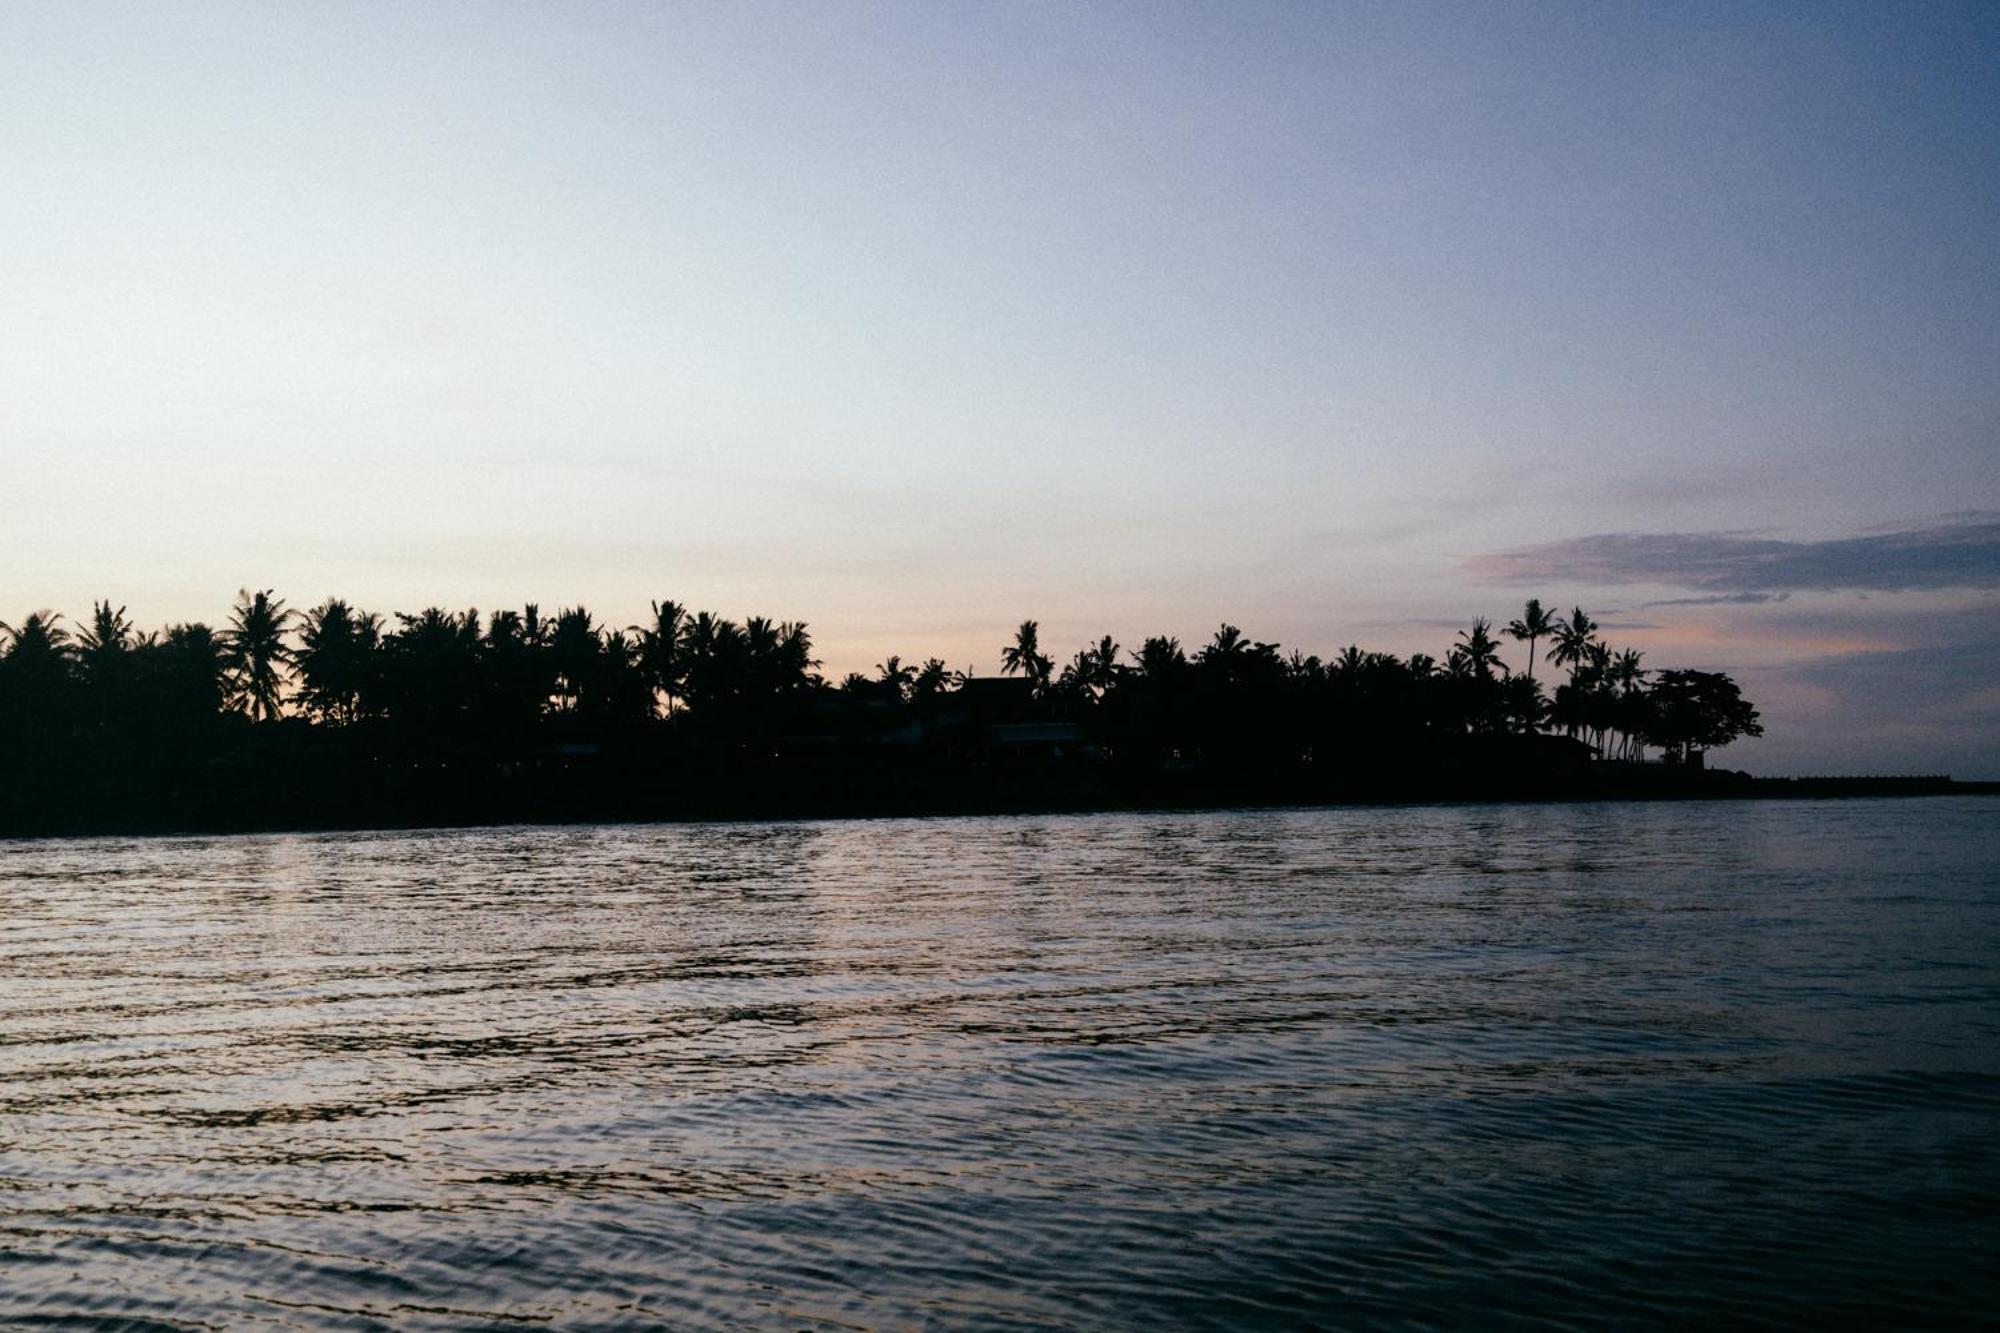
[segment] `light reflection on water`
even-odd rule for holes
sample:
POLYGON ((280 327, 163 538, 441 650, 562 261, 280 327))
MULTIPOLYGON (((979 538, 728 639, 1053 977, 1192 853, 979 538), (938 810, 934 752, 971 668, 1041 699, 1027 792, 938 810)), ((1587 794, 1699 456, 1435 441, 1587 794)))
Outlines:
POLYGON ((0 1322, 127 1327, 807 1326, 1489 1325, 1511 1321, 1953 1322, 1995 1309, 1989 1216, 2000 1213, 2000 803, 1959 801, 1384 809, 0 843, 0 1322))

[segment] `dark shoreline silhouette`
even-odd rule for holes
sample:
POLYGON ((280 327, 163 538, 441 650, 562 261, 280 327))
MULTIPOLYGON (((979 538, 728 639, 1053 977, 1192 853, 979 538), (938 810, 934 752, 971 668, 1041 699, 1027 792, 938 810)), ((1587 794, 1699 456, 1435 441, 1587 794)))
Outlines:
POLYGON ((1162 636, 1127 654, 1107 636, 1057 670, 1028 620, 1003 651, 1003 676, 975 679, 933 658, 914 668, 891 656, 873 675, 824 680, 805 626, 753 617, 739 623, 661 601, 646 626, 602 628, 586 609, 398 614, 393 627, 334 598, 300 615, 268 592, 244 593, 223 631, 192 623, 141 636, 107 601, 73 631, 45 611, 0 628, 0 835, 154 833, 597 821, 937 814, 1353 802, 1512 801, 1920 794, 2000 790, 1941 778, 1765 780, 1707 767, 1705 752, 1761 730, 1755 709, 1721 673, 1644 670, 1637 652, 1613 653, 1582 609, 1555 618, 1533 601, 1504 632, 1528 645, 1532 670, 1513 676, 1485 619, 1460 634, 1443 661, 1347 649, 1329 662, 1248 639, 1228 624, 1195 653, 1162 636), (1566 677, 1550 694, 1532 674, 1535 647, 1566 677))

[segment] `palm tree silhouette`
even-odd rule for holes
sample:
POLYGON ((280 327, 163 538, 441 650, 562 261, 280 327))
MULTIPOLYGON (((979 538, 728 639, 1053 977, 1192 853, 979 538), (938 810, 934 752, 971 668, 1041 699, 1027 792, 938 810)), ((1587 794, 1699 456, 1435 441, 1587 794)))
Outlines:
POLYGON ((549 635, 548 655, 555 679, 554 693, 558 711, 576 713, 582 706, 585 693, 589 689, 603 650, 603 642, 592 615, 584 606, 560 610, 549 635))
POLYGON ((1451 654, 1454 658, 1461 658, 1467 671, 1481 680, 1491 680, 1496 670, 1503 675, 1509 674, 1508 669, 1498 656, 1498 643, 1491 636, 1489 623, 1484 617, 1476 618, 1470 630, 1459 632, 1458 641, 1451 654))
POLYGON ((336 725, 350 724, 359 716, 361 692, 369 685, 374 656, 380 645, 381 617, 368 613, 358 613, 342 599, 331 598, 301 615, 299 646, 293 657, 301 683, 296 699, 313 718, 336 725))
POLYGON ((1147 637, 1140 649, 1132 652, 1140 677, 1150 684, 1160 684, 1179 675, 1187 666, 1187 659, 1177 638, 1166 636, 1147 637))
POLYGON ((1240 656, 1249 650, 1249 644, 1238 627, 1225 622, 1221 624, 1209 644, 1204 647, 1198 656, 1211 660, 1229 660, 1240 656))
POLYGON ((1002 649, 1002 674, 1022 673, 1027 677, 1038 694, 1045 689, 1053 669, 1053 661, 1039 651, 1038 621, 1026 620, 1018 628, 1014 643, 1002 649))
POLYGON ((222 648, 216 633, 206 624, 196 622, 170 625, 155 645, 164 710, 195 726, 199 719, 212 719, 223 706, 223 683, 222 648))
POLYGON ((926 660, 915 672, 911 680, 911 695, 913 702, 924 703, 930 701, 961 684, 963 680, 962 674, 950 671, 942 659, 933 657, 926 660))
POLYGON ((1621 756, 1629 759, 1638 757, 1639 737, 1643 729, 1642 685, 1648 672, 1640 666, 1644 654, 1628 648, 1609 658, 1604 674, 1607 684, 1617 691, 1608 711, 1621 738, 1619 749, 1621 756))
POLYGON ((890 655, 884 663, 878 664, 878 684, 897 701, 906 701, 913 690, 916 674, 914 669, 904 665, 898 655, 890 655))
POLYGON ((812 688, 820 679, 814 674, 822 662, 812 656, 812 639, 805 622, 782 622, 778 627, 777 668, 788 690, 812 688))
POLYGON ((638 636, 640 664, 654 688, 664 700, 667 712, 670 717, 684 685, 686 662, 684 644, 688 619, 687 609, 681 604, 671 600, 651 602, 652 624, 642 627, 632 627, 638 636))
POLYGON ((1559 623, 1553 612, 1545 611, 1538 599, 1529 599, 1525 605, 1523 615, 1506 626, 1504 632, 1510 637, 1527 643, 1527 678, 1533 680, 1536 655, 1535 651, 1537 640, 1554 634, 1559 623))
POLYGON ((131 655, 139 643, 121 605, 114 610, 107 600, 94 604, 91 624, 77 634, 75 658, 81 669, 83 682, 96 697, 95 704, 101 715, 113 714, 119 706, 117 696, 123 693, 131 655))
POLYGON ((0 633, 5 633, 9 638, 7 660, 39 661, 57 659, 67 660, 71 652, 70 636, 56 623, 59 617, 50 610, 38 610, 25 617, 18 628, 0 621, 0 633))
POLYGON ((114 656, 130 650, 134 642, 134 630, 126 615, 126 607, 120 606, 114 611, 107 600, 94 603, 91 626, 79 632, 77 642, 83 657, 100 656, 114 656))
POLYGON ((1589 649, 1599 628, 1580 607, 1574 607, 1568 619, 1556 621, 1552 647, 1546 658, 1559 667, 1570 666, 1572 684, 1587 660, 1589 649))
POLYGON ((292 613, 266 589, 253 594, 241 589, 229 628, 221 636, 226 695, 229 705, 243 710, 255 720, 274 721, 281 713, 282 687, 281 671, 292 657, 283 637, 292 613))
POLYGON ((1078 697, 1090 702, 1100 700, 1115 687, 1124 670, 1117 660, 1121 651, 1120 646, 1107 634, 1095 644, 1081 649, 1063 671, 1063 683, 1078 697))

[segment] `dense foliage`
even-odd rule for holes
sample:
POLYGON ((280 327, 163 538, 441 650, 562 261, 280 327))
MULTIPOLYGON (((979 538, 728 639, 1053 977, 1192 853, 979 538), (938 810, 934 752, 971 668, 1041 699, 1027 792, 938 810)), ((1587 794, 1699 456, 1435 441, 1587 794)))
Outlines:
POLYGON ((1533 787, 1603 759, 1637 760, 1652 745, 1678 765, 1740 736, 1761 734, 1756 713, 1726 676, 1694 671, 1647 672, 1637 652, 1613 652, 1581 608, 1559 619, 1532 602, 1504 633, 1528 645, 1529 669, 1512 674, 1485 619, 1458 635, 1442 660, 1347 649, 1328 661, 1252 640, 1228 624, 1192 652, 1165 636, 1128 651, 1106 636, 1058 667, 1027 620, 1002 652, 1003 679, 975 681, 934 658, 913 667, 892 656, 872 674, 825 681, 805 625, 752 617, 739 622, 659 601, 643 626, 603 626, 585 607, 373 615, 336 598, 298 612, 267 591, 244 592, 224 629, 187 623, 144 635, 106 601, 80 626, 40 611, 0 630, 0 829, 183 827, 867 807, 928 808, 1101 798, 1226 799, 1533 787), (1551 694, 1534 675, 1537 648, 1562 677, 1551 694))

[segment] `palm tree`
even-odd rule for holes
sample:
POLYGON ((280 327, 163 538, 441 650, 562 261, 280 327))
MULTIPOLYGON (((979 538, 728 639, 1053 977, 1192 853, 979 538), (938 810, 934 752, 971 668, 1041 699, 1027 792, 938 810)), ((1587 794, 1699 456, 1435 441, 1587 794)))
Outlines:
POLYGON ((778 693, 783 687, 779 632, 776 624, 766 617, 749 615, 743 623, 743 638, 746 691, 754 698, 766 699, 778 693))
POLYGON ((454 747, 471 736, 473 716, 489 683, 481 668, 482 641, 477 610, 457 614, 434 605, 417 614, 397 613, 400 628, 382 643, 379 693, 386 711, 403 737, 435 755, 444 747, 454 747))
POLYGON ((51 658, 67 659, 71 654, 70 636, 56 623, 58 616, 47 609, 29 613, 18 628, 0 621, 0 631, 9 637, 7 660, 43 660, 51 658))
POLYGON ((1507 721, 1514 729, 1526 734, 1532 734, 1538 731, 1543 720, 1549 715, 1550 707, 1539 685, 1531 676, 1510 677, 1502 685, 1502 711, 1507 721))
POLYGON ((381 621, 378 615, 357 612, 342 599, 332 598, 302 614, 298 648, 294 657, 301 683, 296 698, 317 720, 338 725, 353 723, 359 715, 361 694, 368 686, 380 640, 381 621))
POLYGON ((671 600, 651 602, 652 624, 642 627, 631 627, 638 636, 640 663, 653 687, 663 698, 669 717, 683 688, 686 669, 686 656, 683 650, 689 614, 683 605, 671 600))
POLYGON ((1608 679, 1624 693, 1629 693, 1636 689, 1650 673, 1639 666, 1644 654, 1632 649, 1626 649, 1617 654, 1610 662, 1607 673, 1608 679))
POLYGON ((1176 677, 1187 668, 1187 659, 1177 638, 1166 636, 1147 637, 1140 649, 1132 653, 1140 675, 1146 682, 1156 685, 1176 677))
POLYGON ((134 642, 134 630, 126 615, 126 608, 122 606, 114 611, 107 600, 94 603, 91 626, 78 634, 77 641, 81 654, 86 660, 93 656, 115 656, 130 650, 134 642))
POLYGON ((1121 650, 1119 645, 1107 634, 1095 644, 1081 649, 1064 669, 1059 685, 1087 702, 1095 702, 1115 687, 1124 669, 1117 660, 1121 650))
POLYGON ((1640 666, 1643 654, 1633 649, 1625 649, 1609 660, 1605 673, 1606 681, 1616 689, 1616 706, 1610 710, 1617 729, 1622 735, 1620 750, 1624 758, 1636 758, 1642 726, 1636 724, 1644 711, 1634 704, 1640 696, 1644 679, 1649 673, 1640 666))
POLYGON ((1537 640, 1554 634, 1559 623, 1553 613, 1545 610, 1537 598, 1526 601, 1522 617, 1509 623, 1504 631, 1510 638, 1527 643, 1527 676, 1532 681, 1536 656, 1535 651, 1537 640))
POLYGON ((800 690, 813 688, 821 683, 815 673, 821 664, 820 660, 812 656, 812 641, 806 622, 782 622, 778 627, 777 665, 787 690, 800 690))
POLYGON ((520 625, 521 636, 524 643, 532 648, 545 648, 549 645, 551 634, 551 627, 542 617, 537 603, 527 603, 524 607, 520 625))
POLYGON ((1209 644, 1201 650, 1198 659, 1225 661, 1237 658, 1249 651, 1249 644, 1238 627, 1224 622, 1219 627, 1209 644))
POLYGON ((717 704, 741 693, 746 656, 743 629, 732 621, 702 610, 690 620, 683 638, 683 648, 686 659, 683 678, 687 700, 698 713, 705 706, 717 704))
POLYGON ((916 671, 902 663, 899 655, 890 655, 885 662, 878 665, 878 684, 885 693, 899 702, 905 701, 909 698, 914 685, 916 671))
POLYGON ((241 589, 228 628, 221 637, 228 705, 246 712, 255 720, 270 721, 280 716, 282 695, 281 671, 292 657, 283 637, 292 613, 266 589, 253 594, 241 589))
POLYGON ((492 613, 478 653, 480 727, 491 737, 511 737, 524 744, 547 709, 554 690, 552 672, 546 653, 546 631, 536 606, 531 604, 521 612, 502 610, 492 613))
POLYGON ((1053 661, 1039 651, 1038 621, 1026 620, 1018 627, 1014 644, 1002 648, 1002 674, 1022 673, 1026 676, 1038 694, 1045 689, 1053 669, 1053 661))
POLYGON ((199 725, 199 721, 212 720, 222 707, 224 671, 220 639, 208 625, 195 622, 168 626, 157 645, 159 672, 163 678, 161 692, 168 710, 185 721, 199 725))
POLYGON ((1498 642, 1491 637, 1489 622, 1483 617, 1476 618, 1470 630, 1458 633, 1458 644, 1450 651, 1453 658, 1462 660, 1465 670, 1481 680, 1491 680, 1496 670, 1503 676, 1509 674, 1508 669, 1498 656, 1498 642))
POLYGON ((594 713, 604 722, 613 726, 630 726, 653 718, 657 704, 655 687, 644 665, 644 647, 641 635, 607 628, 602 634, 602 648, 593 685, 591 702, 594 713))
POLYGON ((1196 654, 1194 662, 1207 679, 1229 687, 1238 684, 1249 674, 1253 657, 1257 649, 1266 645, 1253 645, 1236 626, 1223 622, 1205 647, 1196 654))
POLYGON ((1570 666, 1572 683, 1587 660, 1589 649, 1599 628, 1580 607, 1575 607, 1567 620, 1558 620, 1554 630, 1552 647, 1546 658, 1559 667, 1570 666))
POLYGON ((911 695, 914 702, 923 703, 939 696, 963 682, 963 674, 950 671, 942 659, 933 657, 926 660, 915 672, 911 680, 911 695))
POLYGON ((1093 651, 1087 647, 1078 651, 1069 663, 1065 664, 1055 682, 1054 689, 1057 694, 1065 698, 1088 703, 1095 701, 1095 693, 1090 683, 1093 673, 1093 651))
POLYGON ((1615 718, 1615 697, 1609 682, 1612 658, 1609 646, 1600 640, 1593 640, 1585 646, 1583 661, 1574 669, 1573 684, 1579 693, 1583 719, 1592 736, 1592 742, 1603 754, 1607 734, 1615 718))
POLYGON ((549 634, 548 653, 555 680, 554 695, 558 712, 577 712, 597 670, 604 645, 593 616, 585 607, 577 606, 560 611, 549 634))
POLYGON ((1100 696, 1114 687, 1124 671, 1118 660, 1121 648, 1108 634, 1101 637, 1095 648, 1085 650, 1089 657, 1088 668, 1088 683, 1097 690, 1100 696))
POLYGON ((79 632, 76 642, 76 659, 80 665, 84 682, 94 695, 94 706, 101 716, 117 711, 131 656, 138 642, 122 606, 114 610, 107 601, 94 603, 91 625, 79 632))

